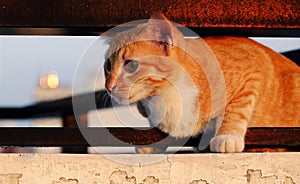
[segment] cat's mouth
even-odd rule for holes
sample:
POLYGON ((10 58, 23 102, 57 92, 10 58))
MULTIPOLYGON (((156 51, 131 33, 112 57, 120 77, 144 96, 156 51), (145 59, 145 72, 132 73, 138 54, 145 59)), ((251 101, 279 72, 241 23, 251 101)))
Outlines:
POLYGON ((119 93, 114 92, 110 94, 113 98, 115 100, 119 103, 125 105, 132 104, 138 102, 140 100, 148 97, 147 95, 137 94, 139 95, 135 94, 121 93, 119 93))
POLYGON ((133 103, 134 103, 139 100, 135 100, 135 99, 134 95, 132 95, 125 93, 118 93, 114 92, 110 94, 113 99, 117 101, 117 102, 121 104, 126 105, 133 103))
POLYGON ((117 103, 125 105, 128 104, 130 104, 129 98, 125 98, 121 95, 116 93, 111 93, 110 95, 117 103))

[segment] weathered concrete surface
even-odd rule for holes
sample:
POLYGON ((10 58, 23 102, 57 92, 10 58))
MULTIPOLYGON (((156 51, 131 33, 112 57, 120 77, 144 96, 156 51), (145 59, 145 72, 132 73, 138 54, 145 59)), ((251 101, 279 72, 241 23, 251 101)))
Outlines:
POLYGON ((123 154, 113 155, 87 155, 41 154, 37 155, 27 154, 0 154, 0 184, 99 184, 104 184, 108 183, 113 184, 186 184, 232 184, 236 183, 241 184, 291 184, 300 183, 300 153, 260 153, 256 154, 244 153, 239 154, 188 154, 166 155, 127 155, 123 154))

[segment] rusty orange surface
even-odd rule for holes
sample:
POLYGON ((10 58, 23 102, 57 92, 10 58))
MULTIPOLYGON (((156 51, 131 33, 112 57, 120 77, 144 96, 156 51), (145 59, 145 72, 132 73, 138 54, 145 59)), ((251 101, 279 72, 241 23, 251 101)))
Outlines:
POLYGON ((37 1, 15 0, 2 0, 0 3, 0 26, 9 27, 13 26, 16 27, 60 27, 87 26, 91 27, 96 26, 100 26, 104 27, 111 26, 115 26, 130 21, 148 18, 153 12, 162 12, 172 21, 191 27, 252 27, 257 28, 261 27, 270 28, 300 28, 300 0, 220 0, 216 1, 212 0, 167 0, 163 1, 143 0, 112 0, 108 1, 92 0, 45 0, 37 1))

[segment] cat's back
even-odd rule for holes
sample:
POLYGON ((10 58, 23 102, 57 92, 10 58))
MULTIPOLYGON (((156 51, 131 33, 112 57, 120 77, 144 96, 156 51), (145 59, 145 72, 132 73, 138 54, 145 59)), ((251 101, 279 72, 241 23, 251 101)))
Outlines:
POLYGON ((297 67, 295 63, 291 62, 289 59, 267 47, 251 39, 242 37, 232 37, 226 36, 224 37, 206 37, 202 38, 209 46, 210 48, 216 56, 221 65, 225 62, 229 61, 232 62, 238 62, 241 64, 246 64, 249 62, 253 67, 253 64, 257 64, 261 67, 261 64, 265 64, 269 66, 273 66, 281 70, 288 69, 295 69, 299 71, 299 67, 297 67))
POLYGON ((257 102, 256 109, 254 114, 252 126, 300 126, 300 117, 299 113, 300 109, 300 67, 284 56, 261 44, 253 40, 247 38, 229 37, 208 37, 203 39, 208 45, 217 59, 222 69, 224 76, 226 85, 227 95, 229 102, 237 94, 237 90, 250 86, 261 94, 257 102), (273 122, 273 125, 259 124, 264 121, 265 122, 273 122), (252 83, 250 85, 246 83, 252 83))
POLYGON ((294 75, 300 75, 300 67, 290 60, 284 56, 261 44, 253 40, 248 38, 232 37, 207 37, 203 39, 209 47, 217 59, 224 73, 225 77, 230 78, 230 76, 240 76, 242 80, 247 75, 253 73, 260 74, 262 79, 271 78, 275 80, 279 79, 279 81, 282 77, 287 78, 290 76, 294 78, 294 75))

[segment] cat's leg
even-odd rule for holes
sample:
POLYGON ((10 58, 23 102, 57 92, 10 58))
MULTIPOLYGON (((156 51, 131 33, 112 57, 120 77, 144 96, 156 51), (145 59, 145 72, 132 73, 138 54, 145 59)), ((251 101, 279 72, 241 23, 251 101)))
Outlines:
POLYGON ((240 93, 239 98, 236 98, 229 103, 226 107, 224 116, 216 118, 220 121, 220 126, 215 137, 211 140, 210 147, 211 152, 239 152, 243 151, 244 147, 244 137, 246 133, 248 125, 253 113, 256 99, 256 96, 254 92, 249 91, 244 93, 240 93))
MULTIPOLYGON (((155 147, 147 146, 143 146, 141 147, 136 147, 135 149, 136 153, 141 154, 155 154, 164 153, 166 151, 167 147, 155 147)), ((137 108, 138 110, 143 116, 147 118, 148 116, 147 112, 146 111, 145 107, 140 100, 139 102, 138 100, 137 104, 137 108)))

